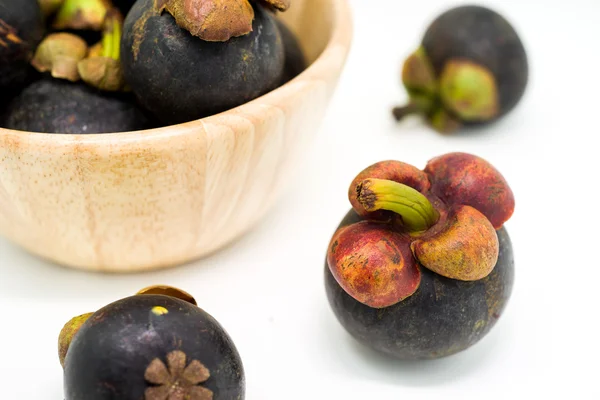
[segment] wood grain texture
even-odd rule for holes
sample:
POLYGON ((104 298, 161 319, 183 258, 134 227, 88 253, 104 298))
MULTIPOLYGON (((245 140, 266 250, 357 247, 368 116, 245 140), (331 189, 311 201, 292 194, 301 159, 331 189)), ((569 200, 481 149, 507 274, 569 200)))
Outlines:
POLYGON ((0 129, 0 234, 31 252, 60 264, 82 269, 115 272, 131 272, 169 267, 200 258, 223 247, 249 230, 268 212, 302 163, 302 157, 319 127, 346 60, 352 36, 351 14, 346 0, 295 0, 289 11, 280 15, 298 35, 311 64, 303 73, 285 85, 249 103, 221 114, 179 125, 145 131, 95 135, 54 135, 0 129))

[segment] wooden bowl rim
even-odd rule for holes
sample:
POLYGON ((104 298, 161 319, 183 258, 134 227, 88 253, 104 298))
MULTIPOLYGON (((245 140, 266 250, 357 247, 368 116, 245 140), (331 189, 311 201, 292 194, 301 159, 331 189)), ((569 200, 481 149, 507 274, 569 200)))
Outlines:
POLYGON ((271 102, 296 83, 303 81, 312 81, 323 75, 327 75, 326 71, 329 64, 338 55, 333 50, 340 47, 349 51, 350 44, 352 39, 352 20, 348 0, 327 0, 334 9, 334 15, 333 26, 328 43, 316 59, 302 73, 283 85, 259 97, 248 102, 220 113, 196 120, 182 123, 144 130, 107 133, 73 134, 57 133, 48 133, 14 130, 0 127, 0 138, 3 136, 9 139, 24 140, 30 143, 37 142, 46 145, 52 144, 61 147, 68 144, 86 145, 113 145, 119 142, 138 142, 142 140, 149 140, 167 137, 172 137, 196 131, 197 127, 202 126, 206 123, 218 123, 218 119, 230 115, 243 115, 242 108, 267 102, 271 102), (310 78, 304 77, 310 74, 310 78))

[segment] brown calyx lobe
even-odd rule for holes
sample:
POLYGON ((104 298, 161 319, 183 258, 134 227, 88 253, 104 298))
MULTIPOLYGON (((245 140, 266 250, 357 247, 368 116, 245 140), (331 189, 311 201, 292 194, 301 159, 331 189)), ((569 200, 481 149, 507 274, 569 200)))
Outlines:
POLYGON ((499 229, 513 214, 515 202, 513 193, 504 177, 487 161, 479 157, 470 154, 458 153, 450 153, 431 159, 424 170, 429 175, 431 182, 431 192, 440 198, 449 205, 468 205, 478 210, 487 217, 495 229, 499 229))
POLYGON ((421 277, 421 273, 410 249, 410 240, 405 236, 392 230, 387 225, 368 221, 362 221, 339 229, 331 240, 327 257, 327 262, 333 275, 343 289, 351 296, 360 302, 374 308, 381 308, 390 306, 397 303, 410 296, 418 289, 421 277))
POLYGON ((203 40, 213 42, 224 42, 234 37, 244 36, 252 31, 252 23, 254 19, 254 10, 248 0, 157 0, 157 9, 159 13, 166 11, 174 17, 178 26, 186 30, 191 34, 203 40))
POLYGON ((514 197, 505 179, 491 164, 479 157, 465 153, 449 153, 430 160, 423 172, 412 165, 390 160, 374 164, 359 173, 350 186, 348 195, 354 210, 361 221, 339 228, 330 244, 327 261, 332 274, 343 289, 356 300, 373 308, 386 307, 409 296, 417 290, 416 274, 397 275, 397 271, 408 266, 418 271, 419 265, 447 278, 463 281, 475 281, 487 277, 495 268, 499 255, 499 241, 496 231, 512 214, 514 207, 514 197), (428 201, 437 214, 437 219, 424 230, 412 230, 401 218, 412 218, 406 207, 417 209, 428 201), (425 197, 414 202, 413 189, 425 197), (378 203, 377 207, 368 207, 370 196, 378 203), (401 268, 394 260, 402 259, 401 268), (400 259, 389 254, 402 254, 400 259), (402 185, 390 184, 390 180, 402 185), (399 277, 403 282, 394 282, 399 277), (405 251, 407 244, 410 252, 405 251))
POLYGON ((58 347, 60 365, 64 367, 64 362, 70 345, 72 341, 75 336, 79 331, 83 325, 94 313, 86 313, 73 318, 68 322, 64 326, 59 334, 58 347))
POLYGON ((499 244, 497 235, 494 228, 486 217, 473 207, 461 205, 453 208, 444 224, 440 225, 440 230, 436 233, 427 237, 419 238, 412 243, 411 247, 415 256, 423 266, 434 272, 446 277, 463 281, 472 281, 482 279, 489 275, 495 266, 499 256, 499 244))
POLYGON ((180 299, 196 306, 197 306, 197 302, 193 296, 187 292, 181 289, 174 287, 166 285, 154 285, 147 287, 140 290, 135 294, 140 295, 163 295, 172 297, 180 299))
POLYGON ((424 172, 409 164, 398 161, 391 160, 387 160, 373 164, 362 171, 355 177, 350 186, 348 192, 349 201, 354 209, 361 217, 376 220, 389 220, 393 217, 392 213, 385 211, 367 212, 358 200, 358 195, 360 192, 362 182, 367 179, 386 179, 407 185, 422 193, 426 193, 430 189, 430 184, 427 176, 424 172))

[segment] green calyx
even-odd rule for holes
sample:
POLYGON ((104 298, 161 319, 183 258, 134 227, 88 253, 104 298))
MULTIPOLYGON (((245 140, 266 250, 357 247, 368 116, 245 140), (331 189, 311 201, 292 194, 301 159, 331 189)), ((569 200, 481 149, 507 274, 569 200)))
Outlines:
POLYGON ((440 96, 444 105, 463 120, 468 121, 484 121, 492 119, 498 114, 499 108, 497 90, 495 79, 489 70, 477 64, 463 60, 450 60, 445 66, 440 79, 440 96))
POLYGON ((79 331, 83 325, 94 313, 87 313, 73 318, 68 322, 64 326, 59 335, 58 345, 59 359, 60 363, 64 368, 64 362, 70 345, 72 341, 75 336, 79 331))
POLYGON ((91 30, 98 31, 102 29, 105 17, 111 6, 110 2, 106 0, 65 0, 58 10, 53 23, 54 28, 60 30, 68 29, 83 30, 91 30))
POLYGON ((392 211, 400 216, 404 227, 411 232, 421 232, 427 230, 437 222, 439 218, 439 214, 428 199, 420 192, 411 187, 391 180, 381 179, 366 179, 357 186, 357 197, 358 201, 367 212, 374 212, 380 210, 392 211))
POLYGON ((111 9, 106 15, 104 23, 102 39, 99 46, 94 46, 86 59, 82 60, 78 63, 78 72, 84 82, 91 86, 104 91, 117 91, 124 90, 125 86, 125 82, 120 61, 120 44, 122 33, 122 25, 123 21, 122 16, 116 9, 111 9))
POLYGON ((489 70, 482 66, 466 60, 452 59, 447 62, 438 78, 422 45, 407 58, 403 66, 402 75, 402 81, 409 96, 409 101, 407 105, 394 108, 393 115, 398 121, 411 114, 421 114, 433 128, 442 133, 450 133, 459 129, 464 122, 485 121, 495 118, 499 111, 499 105, 495 78, 489 70))

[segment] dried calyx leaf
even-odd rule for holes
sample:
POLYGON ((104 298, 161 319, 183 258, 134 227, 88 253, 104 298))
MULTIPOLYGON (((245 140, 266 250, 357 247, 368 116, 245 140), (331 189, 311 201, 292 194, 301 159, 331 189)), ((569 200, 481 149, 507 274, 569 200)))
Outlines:
POLYGON ((83 325, 94 313, 85 313, 87 314, 80 315, 73 318, 65 324, 59 335, 58 345, 59 359, 60 363, 64 368, 64 362, 70 345, 72 341, 75 336, 79 331, 83 325))
POLYGON ((123 89, 125 84, 121 66, 119 61, 108 57, 92 57, 81 61, 78 65, 78 70, 82 80, 87 84, 101 90, 108 91, 119 91, 123 89))
POLYGON ((85 57, 87 52, 87 45, 85 41, 76 35, 68 33, 55 33, 47 36, 39 45, 31 62, 32 66, 40 72, 50 72, 54 78, 65 79, 73 82, 78 81, 80 77, 77 66, 79 61, 85 57))
POLYGON ((244 36, 252 31, 252 23, 254 19, 254 11, 248 0, 159 0, 159 12, 166 11, 174 17, 177 25, 203 40, 214 42, 224 42, 233 37, 244 36))
POLYGON ((173 287, 165 285, 154 285, 144 288, 137 292, 137 295, 150 295, 154 294, 163 295, 174 297, 183 300, 192 304, 197 305, 196 301, 192 295, 180 289, 173 287))
POLYGON ((120 61, 120 45, 123 19, 121 13, 116 9, 111 9, 106 15, 100 53, 97 44, 93 48, 93 52, 86 59, 82 60, 78 63, 78 71, 81 79, 89 85, 101 90, 110 91, 121 91, 125 86, 125 82, 120 61))
POLYGON ((465 281, 473 281, 485 278, 491 273, 497 262, 499 255, 499 242, 495 229, 485 216, 475 208, 463 205, 455 208, 441 231, 432 236, 414 241, 411 246, 415 256, 423 266, 445 277, 465 281))
POLYGON ((102 29, 106 14, 112 6, 110 0, 65 0, 58 11, 53 24, 53 28, 60 30, 67 29, 84 30, 88 29, 98 31, 102 29))
POLYGON ((89 48, 87 56, 88 58, 95 57, 101 57, 103 53, 103 49, 102 40, 89 48))

